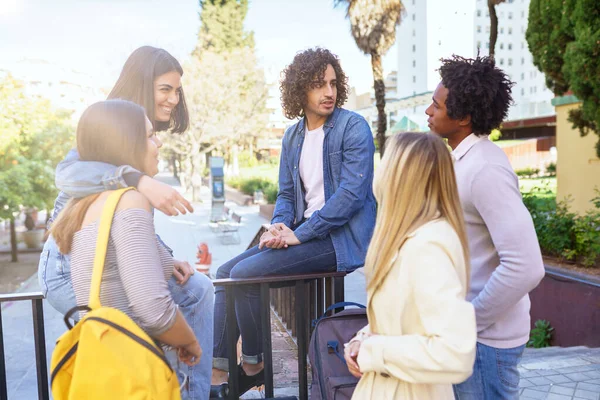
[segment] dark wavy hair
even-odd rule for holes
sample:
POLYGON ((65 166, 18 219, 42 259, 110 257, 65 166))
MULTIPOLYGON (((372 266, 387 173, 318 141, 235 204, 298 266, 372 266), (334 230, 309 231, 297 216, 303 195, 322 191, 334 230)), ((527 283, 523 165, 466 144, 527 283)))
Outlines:
POLYGON ((507 116, 509 107, 513 102, 511 89, 514 84, 503 71, 495 66, 494 60, 488 57, 477 57, 473 60, 454 55, 450 59, 442 59, 442 65, 439 70, 442 78, 442 83, 449 91, 446 101, 447 115, 453 119, 461 119, 471 115, 472 130, 477 136, 489 134, 492 130, 499 127, 502 122, 507 116))
POLYGON ((318 85, 320 81, 323 81, 325 72, 327 65, 332 65, 336 75, 337 98, 335 106, 340 107, 346 102, 348 95, 348 80, 342 69, 338 57, 328 50, 318 47, 297 53, 292 63, 285 68, 283 72, 283 78, 280 84, 281 100, 284 114, 287 118, 292 119, 304 116, 304 110, 307 100, 307 92, 318 85))
POLYGON ((154 82, 157 77, 176 70, 182 76, 183 70, 179 62, 166 50, 149 46, 142 46, 134 51, 129 57, 125 63, 119 78, 108 96, 108 99, 121 99, 134 102, 144 108, 156 131, 164 131, 169 130, 174 133, 183 133, 189 126, 189 117, 183 89, 181 88, 179 103, 174 108, 170 121, 157 121, 154 117, 155 106, 154 91, 154 82))

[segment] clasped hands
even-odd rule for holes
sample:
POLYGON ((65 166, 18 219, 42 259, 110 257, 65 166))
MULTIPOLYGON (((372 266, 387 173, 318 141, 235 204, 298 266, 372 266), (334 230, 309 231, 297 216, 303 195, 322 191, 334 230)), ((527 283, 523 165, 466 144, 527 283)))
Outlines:
POLYGON ((259 249, 265 247, 273 249, 281 249, 300 244, 300 242, 297 238, 292 230, 283 223, 276 223, 271 225, 267 231, 260 237, 259 249))

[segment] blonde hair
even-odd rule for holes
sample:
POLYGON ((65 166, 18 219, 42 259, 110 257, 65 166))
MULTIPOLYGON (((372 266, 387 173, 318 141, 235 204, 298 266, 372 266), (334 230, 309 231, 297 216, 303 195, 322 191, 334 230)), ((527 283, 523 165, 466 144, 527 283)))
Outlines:
POLYGON ((366 257, 365 268, 368 290, 374 290, 379 287, 393 266, 393 259, 407 239, 408 235, 423 225, 438 218, 445 218, 457 233, 462 245, 467 269, 467 283, 470 272, 469 263, 468 245, 462 209, 460 204, 451 154, 442 139, 432 134, 406 132, 387 138, 385 154, 375 174, 373 186, 375 197, 378 203, 378 210, 375 229, 366 257))

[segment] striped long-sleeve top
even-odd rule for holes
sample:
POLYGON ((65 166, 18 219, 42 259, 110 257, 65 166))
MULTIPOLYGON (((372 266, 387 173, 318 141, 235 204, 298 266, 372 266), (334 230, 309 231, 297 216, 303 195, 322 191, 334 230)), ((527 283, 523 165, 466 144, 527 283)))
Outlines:
MULTIPOLYGON (((167 250, 158 241, 155 233, 152 213, 138 208, 130 208, 115 212, 110 234, 100 292, 101 305, 118 309, 124 312, 151 336, 157 336, 168 330, 175 322, 176 306, 169 292, 167 282, 173 271, 173 259, 167 250)), ((71 277, 78 306, 88 305, 98 229, 98 221, 85 226, 74 235, 71 253, 71 277)))

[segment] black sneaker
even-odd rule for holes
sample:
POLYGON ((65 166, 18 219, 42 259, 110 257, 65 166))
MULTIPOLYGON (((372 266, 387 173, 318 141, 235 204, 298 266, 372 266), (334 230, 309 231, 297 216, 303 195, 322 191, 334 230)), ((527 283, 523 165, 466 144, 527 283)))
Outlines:
POLYGON ((242 364, 238 364, 238 373, 239 391, 239 395, 242 395, 254 387, 258 387, 259 386, 264 385, 264 369, 258 373, 254 375, 250 376, 246 374, 242 367, 242 364))
POLYGON ((211 385, 210 390, 210 399, 224 399, 228 397, 229 391, 228 383, 223 383, 219 385, 211 385))

